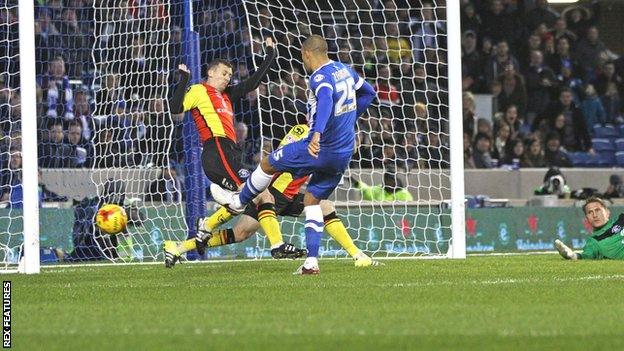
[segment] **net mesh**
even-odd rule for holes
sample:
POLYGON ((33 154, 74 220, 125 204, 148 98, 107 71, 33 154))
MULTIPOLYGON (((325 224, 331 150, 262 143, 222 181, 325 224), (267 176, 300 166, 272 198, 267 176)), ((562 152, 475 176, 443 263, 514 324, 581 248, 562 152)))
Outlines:
POLYGON ((21 108, 21 97, 19 87, 19 39, 17 1, 1 1, 0 6, 0 269, 8 269, 14 266, 20 257, 23 240, 23 217, 21 209, 22 200, 21 177, 22 168, 21 147, 21 108), (15 206, 7 206, 11 202, 15 206))
MULTIPOLYGON (((445 255, 450 239, 450 212, 444 210, 442 201, 450 198, 448 113, 447 70, 444 2, 424 1, 418 6, 388 0, 382 4, 350 0, 309 2, 294 0, 266 1, 245 0, 245 4, 252 41, 252 49, 257 52, 264 37, 269 36, 276 38, 279 57, 271 73, 270 83, 259 87, 260 111, 264 147, 268 150, 276 147, 291 127, 306 120, 307 85, 300 52, 301 42, 310 34, 319 34, 328 40, 330 58, 352 65, 357 72, 374 86, 377 92, 377 100, 358 123, 359 146, 344 181, 331 198, 339 204, 338 211, 359 247, 377 256, 432 254, 445 255)), ((304 232, 294 221, 285 218, 282 222, 283 233, 294 243, 302 243, 304 232)), ((323 256, 345 256, 331 239, 324 242, 323 256)), ((264 242, 259 242, 258 248, 264 247, 264 242)))
MULTIPOLYGON (((358 124, 359 146, 344 181, 332 197, 358 247, 377 256, 389 255, 444 254, 450 239, 450 216, 440 203, 450 197, 448 165, 448 137, 445 9, 443 1, 426 1, 417 5, 391 1, 382 3, 352 0, 307 2, 298 0, 193 1, 194 28, 198 33, 202 77, 208 62, 217 57, 229 59, 234 65, 233 83, 246 78, 263 56, 262 42, 268 35, 277 40, 279 57, 265 82, 234 107, 238 137, 244 150, 243 163, 253 169, 265 152, 274 149, 291 126, 306 121, 307 85, 299 50, 302 39, 314 32, 328 39, 331 58, 350 64, 378 90, 378 99, 358 124), (369 194, 392 190, 394 186, 405 188, 405 194, 371 202, 369 194), (375 186, 371 193, 363 191, 363 185, 375 186)), ((106 260, 162 260, 160 249, 163 239, 184 239, 188 233, 183 204, 189 190, 183 182, 187 166, 184 153, 183 117, 170 114, 168 103, 169 88, 177 81, 177 64, 188 63, 189 53, 184 47, 184 0, 104 0, 39 1, 35 6, 37 103, 41 213, 41 245, 65 248, 67 261, 106 260), (110 202, 126 205, 131 220, 127 232, 116 236, 101 235, 92 224, 97 207, 110 202)), ((20 106, 18 52, 17 1, 2 1, 0 8, 0 172, 2 179, 0 193, 0 261, 5 265, 16 263, 20 253, 22 225, 20 171, 20 106)), ((231 249, 223 248, 210 251, 213 257, 268 257, 268 242, 260 235, 255 240, 231 249)), ((280 222, 286 240, 303 246, 303 222, 284 217, 280 222)), ((323 244, 323 257, 335 257, 347 255, 329 238, 323 244)))

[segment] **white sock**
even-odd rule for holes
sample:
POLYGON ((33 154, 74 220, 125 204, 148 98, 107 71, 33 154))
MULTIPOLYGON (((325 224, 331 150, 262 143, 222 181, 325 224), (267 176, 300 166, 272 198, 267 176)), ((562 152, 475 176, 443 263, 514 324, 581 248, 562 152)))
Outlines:
POLYGON ((233 208, 241 208, 243 203, 247 204, 253 200, 254 198, 268 187, 272 179, 272 175, 265 173, 259 165, 252 173, 249 177, 245 183, 244 187, 238 195, 234 197, 232 204, 231 204, 233 208))
POLYGON ((317 257, 307 257, 304 263, 304 267, 308 269, 312 268, 313 267, 317 267, 318 265, 318 261, 317 257))

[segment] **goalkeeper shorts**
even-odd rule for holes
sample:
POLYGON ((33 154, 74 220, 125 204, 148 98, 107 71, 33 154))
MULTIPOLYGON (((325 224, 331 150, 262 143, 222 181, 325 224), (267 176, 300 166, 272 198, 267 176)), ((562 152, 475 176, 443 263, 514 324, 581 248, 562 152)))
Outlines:
MULTIPOLYGON (((275 200, 275 210, 276 214, 281 216, 298 217, 302 213, 304 208, 303 202, 304 194, 300 192, 291 199, 290 199, 281 193, 276 189, 274 187, 270 187, 270 192, 273 196, 275 200)), ((256 219, 258 212, 256 205, 250 203, 246 208, 244 214, 256 219)))
POLYGON ((228 138, 218 137, 214 137, 205 141, 201 157, 203 169, 206 175, 210 181, 219 185, 222 187, 232 191, 237 191, 239 186, 244 183, 250 174, 249 170, 243 167, 241 158, 243 154, 242 149, 232 140, 228 138))

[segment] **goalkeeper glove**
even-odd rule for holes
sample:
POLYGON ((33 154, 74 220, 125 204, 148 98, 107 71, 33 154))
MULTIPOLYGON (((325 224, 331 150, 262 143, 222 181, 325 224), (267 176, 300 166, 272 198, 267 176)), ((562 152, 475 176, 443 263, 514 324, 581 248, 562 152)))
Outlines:
POLYGON ((554 243, 554 245, 557 250, 562 257, 566 259, 573 260, 577 260, 578 258, 577 254, 560 240, 556 239, 554 243))

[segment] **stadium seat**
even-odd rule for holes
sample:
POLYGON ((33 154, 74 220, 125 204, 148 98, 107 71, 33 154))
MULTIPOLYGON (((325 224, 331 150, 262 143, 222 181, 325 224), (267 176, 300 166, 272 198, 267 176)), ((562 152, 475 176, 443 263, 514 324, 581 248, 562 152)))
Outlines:
POLYGON ((610 139, 602 138, 593 138, 592 141, 593 148, 596 152, 609 151, 615 151, 615 147, 613 143, 610 139))
POLYGON ((615 153, 617 164, 617 166, 622 167, 624 167, 624 151, 619 151, 615 153))
POLYGON ((595 125, 594 128, 595 137, 598 138, 611 138, 620 137, 621 133, 618 129, 617 129, 612 125, 608 124, 604 126, 599 125, 595 125))
POLYGON ((614 152, 598 152, 597 154, 593 156, 591 162, 591 166, 596 167, 612 167, 616 165, 616 157, 614 152))
POLYGON ((616 151, 624 151, 624 138, 619 138, 617 139, 616 139, 614 143, 615 143, 616 151))
POLYGON ((621 138, 622 137, 624 137, 624 124, 620 124, 622 125, 619 125, 619 130, 621 138))
POLYGON ((592 158, 590 154, 585 152, 569 152, 567 154, 571 162, 574 167, 586 167, 590 166, 591 160, 592 158))

